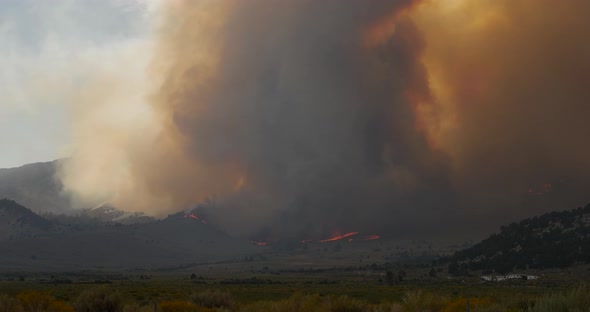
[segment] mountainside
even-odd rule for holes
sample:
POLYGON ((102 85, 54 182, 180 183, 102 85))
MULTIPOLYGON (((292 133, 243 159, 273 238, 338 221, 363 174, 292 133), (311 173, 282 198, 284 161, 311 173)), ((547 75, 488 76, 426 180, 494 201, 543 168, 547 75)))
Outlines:
MULTIPOLYGON (((0 200, 0 261, 2 271, 55 271, 88 269, 101 270, 164 268, 174 267, 191 263, 215 261, 233 258, 254 252, 258 249, 246 241, 238 240, 230 237, 212 225, 208 224, 202 220, 187 216, 182 213, 172 215, 162 220, 130 224, 107 222, 86 224, 80 223, 76 217, 70 217, 63 220, 48 221, 12 200, 0 200)), ((81 217, 82 222, 89 219, 81 217)))
POLYGON ((39 216, 28 209, 9 199, 0 199, 0 241, 14 239, 35 237, 47 233, 51 228, 51 222, 39 216))
POLYGON ((451 258, 449 272, 453 274, 464 274, 470 271, 494 272, 502 274, 516 270, 553 268, 570 266, 579 263, 590 263, 590 203, 584 207, 569 211, 554 212, 523 220, 501 228, 500 233, 494 234, 472 247, 456 252, 451 258))
POLYGON ((9 198, 23 205, 36 212, 65 213, 70 209, 70 202, 68 198, 62 194, 62 185, 55 178, 56 168, 62 160, 55 160, 57 161, 28 164, 17 168, 0 169, 0 198, 9 198))
POLYGON ((154 221, 155 219, 140 212, 125 212, 117 209, 108 203, 91 209, 83 209, 72 207, 69 197, 62 192, 62 185, 55 177, 58 166, 65 160, 55 160, 57 161, 28 164, 17 168, 0 169, 0 198, 5 198, 16 201, 30 209, 36 213, 44 215, 49 214, 59 215, 63 214, 76 215, 89 218, 101 222, 109 222, 125 224, 142 223, 154 221))
POLYGON ((155 218, 148 216, 141 212, 125 212, 117 209, 109 204, 104 204, 92 209, 83 210, 81 215, 104 222, 110 222, 123 224, 146 223, 151 222, 156 220, 155 218))

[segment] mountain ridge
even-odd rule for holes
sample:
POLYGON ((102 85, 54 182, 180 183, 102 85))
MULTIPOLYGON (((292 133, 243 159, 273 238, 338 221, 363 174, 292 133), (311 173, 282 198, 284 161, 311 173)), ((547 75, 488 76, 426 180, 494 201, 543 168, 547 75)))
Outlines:
POLYGON ((119 270, 124 269, 173 267, 181 264, 220 260, 238 257, 255 252, 258 249, 244 240, 232 238, 213 225, 188 217, 181 213, 171 215, 161 220, 153 220, 148 222, 127 224, 112 222, 78 223, 75 215, 64 219, 46 219, 12 200, 2 199, 0 203, 0 240, 0 261, 3 271, 56 271, 77 269, 82 270, 119 270))
POLYGON ((12 200, 4 198, 5 199, 0 199, 0 225, 0 240, 5 240, 35 237, 49 232, 52 225, 51 222, 36 214, 34 212, 12 200))

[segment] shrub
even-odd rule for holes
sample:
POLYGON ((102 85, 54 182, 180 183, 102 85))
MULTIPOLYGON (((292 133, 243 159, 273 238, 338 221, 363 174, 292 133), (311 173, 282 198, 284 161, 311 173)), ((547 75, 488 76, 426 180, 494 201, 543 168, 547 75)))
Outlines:
POLYGON ((364 303, 346 296, 339 296, 341 297, 333 298, 330 302, 330 307, 331 305, 330 311, 335 312, 362 312, 367 310, 367 304, 364 303))
POLYGON ((492 305, 473 309, 471 309, 471 311, 478 312, 524 312, 527 310, 516 307, 512 307, 503 303, 497 303, 492 305))
POLYGON ((314 311, 321 312, 326 312, 331 311, 326 307, 325 302, 318 294, 310 295, 304 295, 300 292, 297 292, 289 298, 275 303, 273 308, 266 311, 287 312, 295 311, 300 312, 314 311))
POLYGON ((370 309, 369 311, 374 312, 400 312, 402 311, 402 307, 398 304, 394 303, 383 303, 373 307, 371 311, 370 309))
POLYGON ((40 312, 45 311, 49 308, 50 302, 52 298, 46 293, 42 293, 35 291, 25 291, 27 292, 22 292, 17 295, 19 301, 25 312, 40 312))
POLYGON ((194 293, 189 298, 191 302, 198 305, 202 307, 213 308, 229 308, 233 305, 233 300, 230 293, 225 291, 217 290, 212 291, 210 290, 194 293))
POLYGON ((55 300, 47 311, 48 312, 74 312, 74 308, 65 302, 56 300, 56 302, 55 300))
POLYGON ((374 311, 385 312, 396 311, 390 309, 374 310, 370 310, 368 305, 360 301, 345 296, 337 297, 321 297, 317 294, 309 295, 305 295, 300 292, 297 292, 287 299, 273 302, 271 301, 260 301, 246 306, 239 310, 242 312, 266 311, 281 312, 353 312, 374 311))
POLYGON ((0 312, 19 312, 23 311, 21 306, 19 303, 19 301, 4 294, 0 294, 0 312))
POLYGON ((132 304, 128 304, 124 306, 123 311, 124 312, 153 312, 154 310, 153 304, 152 306, 140 306, 139 304, 135 303, 132 304))
MULTIPOLYGON (((267 301, 257 301, 241 308, 237 311, 244 312, 251 312, 270 311, 281 311, 276 308, 276 304, 275 302, 267 301)), ((290 310, 293 311, 295 310, 290 310)))
POLYGON ((199 307, 198 305, 189 302, 183 301, 167 301, 159 304, 159 308, 158 311, 163 312, 203 312, 216 311, 212 309, 199 307))
MULTIPOLYGON (((462 312, 466 311, 467 298, 458 298, 448 302, 442 310, 442 312, 462 312)), ((491 301, 487 298, 469 298, 469 303, 470 309, 475 311, 479 311, 483 308, 487 307, 491 305, 491 301)))
POLYGON ((121 297, 118 293, 114 292, 106 287, 97 287, 99 288, 90 289, 83 292, 80 295, 77 299, 74 305, 76 312, 122 312, 123 306, 121 297))
POLYGON ((543 297, 537 300, 528 310, 530 312, 558 312, 581 311, 588 311, 588 307, 590 307, 590 291, 585 285, 581 285, 564 293, 555 294, 543 297))
POLYGON ((441 311, 447 302, 445 298, 441 297, 437 297, 430 293, 425 293, 420 290, 406 292, 402 299, 402 311, 411 312, 436 312, 441 311))
POLYGON ((74 312, 73 308, 66 303, 58 300, 47 293, 46 292, 42 293, 35 291, 26 291, 18 294, 17 298, 20 303, 24 312, 74 312))

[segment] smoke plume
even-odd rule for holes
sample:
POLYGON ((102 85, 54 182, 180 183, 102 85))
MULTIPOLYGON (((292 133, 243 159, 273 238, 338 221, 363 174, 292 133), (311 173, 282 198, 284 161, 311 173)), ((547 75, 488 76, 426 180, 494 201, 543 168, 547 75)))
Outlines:
POLYGON ((427 126, 431 141, 451 159, 452 183, 454 189, 460 197, 460 205, 466 214, 471 214, 470 220, 489 220, 505 222, 554 209, 570 209, 590 200, 587 191, 590 185, 589 148, 585 143, 590 127, 586 119, 590 112, 588 83, 590 70, 590 43, 584 39, 589 33, 590 3, 585 1, 557 2, 545 0, 485 1, 466 1, 434 2, 417 9, 412 15, 427 45, 422 58, 428 73, 430 89, 437 101, 423 105, 422 118, 427 126))
POLYGON ((590 5, 583 0, 560 3, 548 0, 416 1, 262 0, 242 1, 169 1, 158 24, 145 84, 99 83, 105 90, 91 96, 93 111, 110 104, 115 115, 83 112, 76 114, 80 130, 88 134, 76 145, 80 148, 60 173, 64 186, 86 205, 93 201, 109 200, 117 207, 163 215, 204 203, 211 221, 238 235, 278 237, 328 233, 337 230, 368 230, 395 235, 440 232, 471 233, 492 228, 501 222, 555 208, 570 208, 587 200, 589 148, 583 143, 590 130, 587 82, 590 66, 590 43, 585 39, 590 25, 590 5), (106 129, 85 121, 99 116, 106 129), (141 122, 137 121, 136 111, 143 111, 141 122))

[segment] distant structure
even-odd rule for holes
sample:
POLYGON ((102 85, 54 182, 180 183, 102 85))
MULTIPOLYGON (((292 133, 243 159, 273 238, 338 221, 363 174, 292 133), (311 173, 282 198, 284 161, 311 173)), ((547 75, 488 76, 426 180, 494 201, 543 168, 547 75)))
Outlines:
POLYGON ((482 281, 503 281, 512 279, 533 280, 537 279, 540 277, 533 275, 512 274, 508 274, 510 275, 497 275, 499 276, 493 275, 489 275, 481 276, 482 281))

